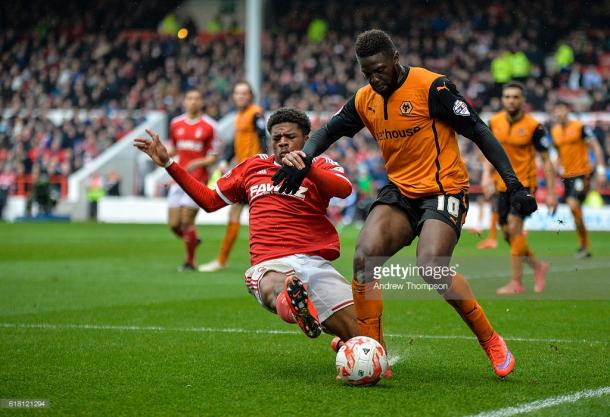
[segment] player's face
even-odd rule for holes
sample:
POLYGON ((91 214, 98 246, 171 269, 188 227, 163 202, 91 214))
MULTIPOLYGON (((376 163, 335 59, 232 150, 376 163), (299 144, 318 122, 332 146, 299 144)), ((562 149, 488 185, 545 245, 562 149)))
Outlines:
POLYGON ((276 124, 272 127, 271 131, 272 145, 276 161, 280 162, 284 155, 292 151, 298 150, 302 149, 307 138, 303 133, 296 123, 286 122, 276 124))
POLYGON ((523 103, 523 94, 520 88, 507 88, 503 90, 502 99, 502 106, 508 113, 512 115, 516 114, 521 111, 523 103))
POLYGON ((368 57, 359 58, 360 68, 363 74, 373 89, 373 90, 382 95, 391 92, 395 86, 397 77, 396 68, 395 68, 398 62, 398 53, 396 53, 392 56, 388 56, 382 52, 368 57))
POLYGON ((237 108, 243 109, 249 105, 252 99, 252 95, 249 86, 245 84, 238 84, 234 87, 233 94, 233 100, 237 108))
POLYGON ((556 119, 558 123, 563 123, 567 120, 569 112, 567 106, 563 105, 557 105, 554 110, 554 114, 556 119))
POLYGON ((186 113, 193 115, 198 113, 202 110, 203 106, 203 98, 200 92, 193 91, 189 91, 186 95, 183 103, 184 107, 186 113))

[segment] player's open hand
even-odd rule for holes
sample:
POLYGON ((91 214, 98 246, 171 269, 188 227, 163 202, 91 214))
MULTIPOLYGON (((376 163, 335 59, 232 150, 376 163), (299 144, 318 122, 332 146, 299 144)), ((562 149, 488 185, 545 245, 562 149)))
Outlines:
POLYGON ((136 148, 145 153, 151 158, 156 165, 163 167, 167 163, 169 159, 169 155, 167 150, 160 140, 158 135, 150 130, 146 129, 147 134, 149 135, 151 139, 141 138, 136 138, 133 144, 136 148))
POLYGON ((306 168, 306 161, 307 156, 304 151, 299 150, 297 151, 292 151, 286 154, 282 159, 282 164, 291 167, 293 167, 299 170, 306 168))
POLYGON ((537 204, 535 198, 528 190, 521 186, 521 187, 511 192, 510 201, 511 199, 511 205, 516 211, 516 212, 522 216, 526 216, 532 213, 537 210, 537 204))

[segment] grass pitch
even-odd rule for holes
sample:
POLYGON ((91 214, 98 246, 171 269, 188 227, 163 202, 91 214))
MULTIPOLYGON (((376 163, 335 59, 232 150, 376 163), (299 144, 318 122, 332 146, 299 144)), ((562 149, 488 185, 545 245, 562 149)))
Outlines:
MULTIPOLYGON (((547 293, 511 299, 494 297, 493 290, 507 279, 509 264, 506 244, 494 251, 478 252, 473 247, 480 237, 464 232, 455 255, 466 263, 479 265, 471 282, 494 326, 506 338, 516 358, 516 370, 506 381, 497 380, 483 352, 454 311, 437 297, 408 299, 400 294, 389 295, 385 304, 384 323, 390 354, 396 361, 393 378, 371 388, 349 388, 334 380, 334 354, 328 347, 329 335, 312 341, 259 306, 246 290, 241 277, 248 265, 247 230, 243 229, 226 271, 210 274, 173 272, 182 259, 182 245, 161 225, 45 224, 0 224, 0 399, 49 399, 50 408, 35 410, 0 410, 0 415, 117 416, 335 416, 339 415, 422 416, 462 416, 492 411, 570 393, 610 386, 610 234, 592 233, 595 258, 579 261, 572 258, 576 243, 573 233, 529 233, 530 246, 543 258, 553 259, 547 293)), ((527 416, 589 416, 610 414, 610 394, 543 408, 534 406, 527 416)), ((204 240, 197 257, 201 263, 216 255, 224 232, 224 227, 199 227, 204 240)), ((334 265, 346 276, 351 278, 351 258, 358 231, 350 228, 341 231, 343 253, 334 265)), ((531 276, 525 279, 531 293, 531 276)), ((414 253, 408 247, 403 256, 414 253)))

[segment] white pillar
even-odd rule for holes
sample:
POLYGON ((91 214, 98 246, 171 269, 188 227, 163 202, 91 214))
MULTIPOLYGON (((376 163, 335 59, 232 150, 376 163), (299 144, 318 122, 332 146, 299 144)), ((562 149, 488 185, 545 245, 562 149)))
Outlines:
POLYGON ((246 78, 251 84, 258 100, 259 100, 262 80, 261 73, 261 64, 262 56, 261 52, 262 32, 262 20, 263 14, 262 12, 263 0, 246 0, 246 17, 245 15, 246 27, 245 44, 246 78))

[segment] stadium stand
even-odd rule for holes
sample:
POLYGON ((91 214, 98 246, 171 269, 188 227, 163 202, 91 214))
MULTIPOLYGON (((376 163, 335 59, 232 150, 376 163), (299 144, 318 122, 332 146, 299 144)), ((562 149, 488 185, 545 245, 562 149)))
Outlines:
MULTIPOLYGON (((0 109, 0 167, 15 174, 13 193, 22 191, 35 164, 61 179, 85 164, 137 124, 146 110, 164 110, 170 118, 179 112, 182 91, 193 86, 204 93, 207 113, 218 119, 232 110, 229 96, 232 82, 243 77, 243 33, 236 33, 237 24, 225 25, 218 19, 185 40, 159 33, 157 24, 181 2, 159 0, 137 3, 114 0, 85 4, 78 1, 59 2, 35 0, 26 4, 0 4, 0 37, 0 109), (47 117, 51 109, 87 113, 82 117, 52 121, 47 117)), ((356 64, 352 44, 355 33, 370 27, 382 27, 393 35, 405 63, 424 66, 450 76, 467 99, 479 110, 491 112, 499 109, 498 93, 502 83, 512 79, 522 80, 528 88, 529 110, 549 111, 558 100, 567 100, 578 112, 610 110, 610 46, 606 12, 602 3, 585 6, 576 0, 499 2, 473 1, 462 3, 443 1, 434 9, 418 1, 403 1, 400 8, 361 1, 309 1, 285 2, 274 0, 267 3, 268 16, 263 41, 263 82, 259 99, 266 111, 289 105, 316 113, 333 112, 364 82, 356 64), (347 6, 351 13, 341 13, 347 6)), ((346 166, 351 167, 349 174, 366 196, 383 182, 383 170, 371 137, 364 135, 342 143, 331 152, 346 166)), ((472 146, 465 144, 465 158, 476 181, 479 166, 472 146)), ((608 125, 599 123, 595 132, 602 140, 608 135, 608 125)))

